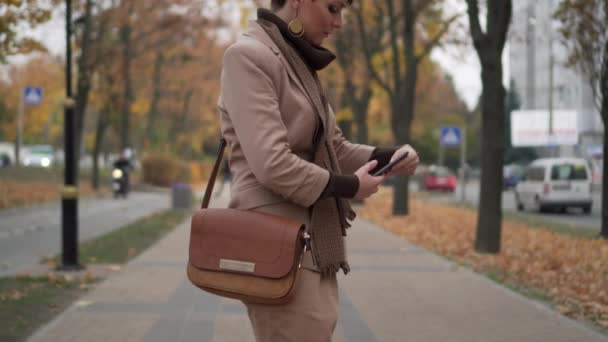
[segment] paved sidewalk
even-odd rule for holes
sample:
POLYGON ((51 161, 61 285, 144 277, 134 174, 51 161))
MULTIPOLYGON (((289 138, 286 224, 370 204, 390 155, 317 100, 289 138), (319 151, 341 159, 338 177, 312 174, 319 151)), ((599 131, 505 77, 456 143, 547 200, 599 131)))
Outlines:
MULTIPOLYGON (((591 342, 608 341, 608 335, 603 335, 577 322, 571 320, 467 270, 400 239, 370 223, 359 219, 350 231, 349 244, 350 261, 354 271, 349 275, 340 277, 340 319, 334 338, 335 342, 410 341, 428 342, 483 342, 514 341, 591 342)), ((126 266, 122 272, 109 278, 48 325, 37 332, 29 341, 76 341, 99 342, 136 341, 167 342, 171 341, 232 342, 254 341, 244 307, 238 302, 206 294, 191 285, 185 275, 189 227, 189 223, 184 223, 174 232, 126 266)))

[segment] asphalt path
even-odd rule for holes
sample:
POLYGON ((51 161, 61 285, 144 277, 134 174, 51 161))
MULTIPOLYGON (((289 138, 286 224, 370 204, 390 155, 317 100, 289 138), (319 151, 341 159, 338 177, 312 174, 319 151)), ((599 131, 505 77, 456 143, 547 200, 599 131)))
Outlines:
MULTIPOLYGON (((564 213, 555 212, 541 213, 528 210, 518 213, 531 217, 558 223, 565 224, 595 230, 599 233, 601 226, 601 192, 593 191, 593 201, 592 212, 589 214, 584 214, 579 208, 570 208, 564 213)), ((466 183, 465 191, 465 202, 477 207, 479 200, 479 182, 477 180, 466 183)), ((454 193, 449 193, 433 192, 431 198, 439 201, 460 202, 462 198, 462 187, 459 185, 454 193)), ((517 212, 514 190, 507 190, 502 192, 502 207, 505 212, 517 212)))
MULTIPOLYGON (((46 204, 0 211, 0 276, 6 276, 22 272, 33 266, 45 257, 61 254, 61 202, 52 202, 46 204)), ((91 198, 79 200, 79 223, 78 232, 80 242, 102 235, 150 214, 169 207, 170 199, 167 193, 155 192, 132 192, 127 199, 99 198, 91 198)))

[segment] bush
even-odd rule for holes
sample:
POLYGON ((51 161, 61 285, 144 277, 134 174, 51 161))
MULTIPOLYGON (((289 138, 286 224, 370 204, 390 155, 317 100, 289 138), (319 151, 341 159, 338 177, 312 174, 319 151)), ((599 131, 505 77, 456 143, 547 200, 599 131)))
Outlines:
POLYGON ((174 183, 178 182, 187 183, 191 182, 191 168, 187 163, 169 156, 148 156, 142 160, 142 172, 143 182, 145 183, 162 186, 169 186, 174 183))
POLYGON ((194 161, 189 162, 190 170, 190 174, 191 176, 190 180, 192 184, 196 185, 204 183, 208 180, 212 170, 212 166, 213 166, 210 162, 206 161, 200 162, 194 161))

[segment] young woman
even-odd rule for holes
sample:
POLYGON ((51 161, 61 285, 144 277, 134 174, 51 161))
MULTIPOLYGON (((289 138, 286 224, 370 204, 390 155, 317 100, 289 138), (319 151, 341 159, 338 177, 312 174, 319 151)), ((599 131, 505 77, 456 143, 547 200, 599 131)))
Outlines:
POLYGON ((312 236, 312 252, 307 252, 293 298, 288 304, 279 306, 245 303, 258 342, 295 341, 330 341, 337 321, 338 293, 336 274, 339 270, 349 271, 343 239, 354 216, 347 199, 364 199, 374 194, 386 176, 373 177, 370 173, 407 152, 409 156, 397 164, 388 175, 413 173, 418 163, 417 153, 408 145, 397 148, 379 148, 349 143, 341 134, 316 73, 335 60, 335 55, 320 45, 328 36, 340 29, 342 22, 342 11, 350 4, 350 0, 271 0, 271 10, 259 8, 257 21, 251 23, 247 31, 225 52, 221 83, 221 93, 218 105, 223 135, 231 146, 230 167, 233 174, 230 208, 253 210, 284 216, 305 223, 312 236))

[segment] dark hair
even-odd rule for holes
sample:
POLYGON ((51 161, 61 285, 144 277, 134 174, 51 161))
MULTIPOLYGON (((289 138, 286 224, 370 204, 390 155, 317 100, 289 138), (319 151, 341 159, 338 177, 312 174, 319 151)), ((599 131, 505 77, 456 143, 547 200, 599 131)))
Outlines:
POLYGON ((286 0, 272 0, 271 3, 271 9, 274 11, 281 9, 285 4, 286 0))
MULTIPOLYGON (((271 10, 275 11, 281 9, 285 4, 287 0, 271 0, 271 10)), ((346 0, 346 1, 349 5, 353 3, 351 2, 354 0, 346 0)))

